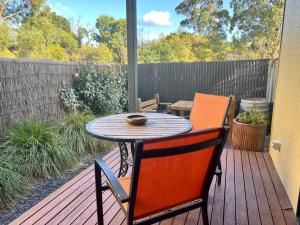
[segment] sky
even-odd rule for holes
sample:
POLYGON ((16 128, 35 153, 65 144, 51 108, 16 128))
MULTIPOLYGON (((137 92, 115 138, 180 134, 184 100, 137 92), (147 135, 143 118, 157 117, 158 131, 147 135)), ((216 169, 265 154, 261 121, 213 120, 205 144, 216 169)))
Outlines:
MULTIPOLYGON (((178 30, 181 20, 185 18, 174 11, 176 7, 182 0, 137 0, 137 17, 139 29, 143 31, 143 35, 149 40, 157 39, 161 33, 165 35, 178 30)), ((52 10, 69 19, 76 19, 80 17, 80 19, 84 25, 94 26, 97 18, 101 15, 108 15, 117 18, 126 18, 126 0, 51 0, 47 0, 48 3, 52 9, 52 10)), ((224 4, 225 8, 229 8, 229 0, 224 0, 224 4)))

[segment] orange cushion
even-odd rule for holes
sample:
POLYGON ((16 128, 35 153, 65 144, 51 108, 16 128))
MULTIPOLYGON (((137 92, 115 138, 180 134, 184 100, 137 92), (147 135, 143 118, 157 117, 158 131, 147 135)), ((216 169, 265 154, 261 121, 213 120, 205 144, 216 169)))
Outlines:
POLYGON ((191 121, 193 127, 192 128, 193 131, 197 130, 201 130, 203 129, 219 127, 223 126, 223 123, 225 119, 226 113, 228 106, 229 97, 222 96, 210 95, 200 93, 196 93, 194 99, 194 101, 190 117, 190 121, 191 121))
MULTIPOLYGON (((120 184, 124 190, 127 195, 129 196, 130 189, 131 177, 129 176, 127 177, 122 177, 118 178, 118 180, 120 184)), ((128 204, 127 202, 122 204, 125 210, 129 209, 128 208, 128 204)))

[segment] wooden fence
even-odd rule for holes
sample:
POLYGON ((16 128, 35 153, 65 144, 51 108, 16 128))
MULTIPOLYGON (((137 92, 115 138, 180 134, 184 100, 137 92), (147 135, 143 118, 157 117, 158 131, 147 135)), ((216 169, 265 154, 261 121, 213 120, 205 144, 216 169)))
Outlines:
MULTIPOLYGON (((74 75, 78 70, 80 64, 76 63, 66 62, 35 61, 31 60, 6 59, 0 59, 0 133, 15 120, 31 117, 46 120, 52 120, 57 121, 62 117, 63 113, 60 102, 59 91, 62 81, 68 86, 72 85, 74 75)), ((108 67, 115 73, 120 72, 120 66, 116 64, 100 64, 98 65, 108 67)))
POLYGON ((139 97, 143 100, 151 99, 155 93, 159 93, 162 101, 169 102, 174 102, 180 100, 192 100, 195 92, 200 92, 221 95, 235 95, 237 99, 252 97, 266 97, 267 84, 268 78, 268 70, 269 60, 265 59, 260 60, 227 61, 207 62, 185 63, 143 64, 139 64, 138 69, 139 97))
MULTIPOLYGON (((186 63, 146 64, 138 64, 139 76, 139 96, 144 100, 152 98, 155 93, 159 93, 162 101, 174 102, 181 99, 188 100, 192 100, 195 92, 200 92, 224 95, 234 94, 238 99, 248 97, 266 97, 268 74, 268 60, 248 60, 246 61, 208 62, 186 63)), ((0 133, 15 120, 32 117, 44 120, 59 120, 63 114, 61 107, 59 95, 59 89, 63 81, 68 86, 72 85, 74 75, 78 70, 80 64, 68 62, 57 62, 11 59, 0 59, 0 133)), ((119 64, 98 64, 111 70, 113 74, 118 74, 122 68, 119 64)), ((272 88, 268 89, 272 92, 272 88)))

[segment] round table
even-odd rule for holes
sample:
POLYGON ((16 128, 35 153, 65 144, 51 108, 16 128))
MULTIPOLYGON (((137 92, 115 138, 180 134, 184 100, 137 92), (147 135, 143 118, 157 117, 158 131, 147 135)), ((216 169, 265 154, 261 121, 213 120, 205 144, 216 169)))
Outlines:
POLYGON ((161 113, 127 113, 125 114, 118 114, 102 117, 91 121, 86 125, 86 129, 87 133, 97 138, 105 140, 114 141, 119 143, 120 150, 121 164, 120 169, 119 176, 125 176, 127 172, 128 168, 128 151, 127 147, 125 143, 127 142, 131 143, 131 153, 134 154, 134 144, 136 140, 146 140, 167 137, 173 136, 184 133, 189 132, 192 128, 192 126, 188 119, 172 115, 161 113), (126 117, 133 114, 137 115, 135 114, 147 116, 148 120, 145 125, 134 126, 127 123, 126 117))

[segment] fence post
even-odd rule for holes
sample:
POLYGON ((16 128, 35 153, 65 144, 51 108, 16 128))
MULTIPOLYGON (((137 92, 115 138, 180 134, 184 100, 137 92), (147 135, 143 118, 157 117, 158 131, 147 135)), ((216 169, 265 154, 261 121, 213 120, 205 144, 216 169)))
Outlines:
POLYGON ((269 62, 268 69, 267 84, 266 97, 268 101, 268 102, 273 103, 274 99, 274 96, 276 85, 278 70, 278 60, 276 59, 274 60, 270 60, 269 62))

